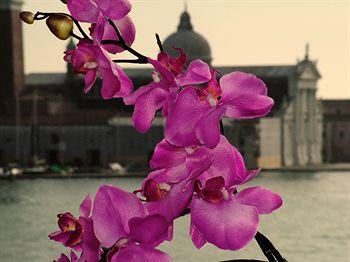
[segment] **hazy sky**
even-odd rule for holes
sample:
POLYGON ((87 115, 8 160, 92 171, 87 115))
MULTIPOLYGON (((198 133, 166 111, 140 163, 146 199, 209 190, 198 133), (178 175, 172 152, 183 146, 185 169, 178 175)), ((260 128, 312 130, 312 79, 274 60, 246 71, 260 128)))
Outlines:
MULTIPOLYGON (((305 43, 310 42, 310 58, 318 61, 318 67, 322 77, 319 83, 318 96, 324 98, 339 98, 350 97, 349 66, 350 62, 349 55, 350 5, 348 1, 340 1, 334 0, 322 1, 280 0, 276 1, 226 0, 214 0, 210 1, 202 0, 193 1, 188 0, 188 7, 195 31, 199 32, 209 41, 212 51, 213 65, 266 65, 295 64, 297 59, 304 56, 305 43)), ((184 1, 176 0, 150 0, 138 1, 134 0, 131 14, 137 29, 137 37, 134 48, 149 56, 156 56, 157 48, 154 38, 154 33, 158 32, 163 40, 171 33, 175 31, 179 21, 179 16, 184 8, 184 1)), ((67 42, 61 41, 53 37, 47 29, 44 22, 37 21, 33 26, 24 25, 25 69, 26 73, 37 72, 57 72, 65 70, 65 64, 62 60, 62 53, 67 42)), ((65 6, 58 0, 27 0, 23 8, 34 12, 38 10, 47 11, 65 11, 65 6)))

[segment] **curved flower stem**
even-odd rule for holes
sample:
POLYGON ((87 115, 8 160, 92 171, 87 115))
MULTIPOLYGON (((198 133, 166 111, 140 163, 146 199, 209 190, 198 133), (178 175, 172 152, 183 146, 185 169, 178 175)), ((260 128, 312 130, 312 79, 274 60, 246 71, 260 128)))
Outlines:
POLYGON ((157 44, 160 50, 160 52, 163 52, 164 51, 162 43, 160 37, 158 33, 156 33, 155 36, 156 36, 157 44))
POLYGON ((66 16, 70 18, 74 23, 78 29, 81 34, 82 34, 83 38, 79 37, 76 37, 77 36, 73 33, 75 35, 71 35, 74 37, 80 40, 84 38, 84 39, 91 40, 87 34, 85 32, 81 26, 78 20, 77 20, 72 16, 70 14, 64 13, 60 13, 43 12, 37 11, 34 17, 35 20, 43 20, 47 18, 52 14, 58 14, 66 16))
POLYGON ((148 58, 140 53, 129 46, 128 45, 123 37, 120 32, 118 28, 115 24, 111 19, 108 19, 109 24, 112 26, 115 31, 117 35, 119 40, 117 41, 110 40, 106 40, 102 41, 102 44, 113 44, 121 46, 123 48, 138 58, 137 60, 114 60, 114 62, 132 63, 147 64, 148 62, 148 58))
MULTIPOLYGON (((281 255, 268 238, 258 231, 255 236, 255 240, 256 240, 260 248, 265 256, 268 260, 270 262, 287 262, 287 260, 281 256, 281 255)), ((222 135, 224 135, 224 127, 222 119, 220 122, 220 130, 222 135)), ((230 260, 233 261, 235 260, 230 260)))

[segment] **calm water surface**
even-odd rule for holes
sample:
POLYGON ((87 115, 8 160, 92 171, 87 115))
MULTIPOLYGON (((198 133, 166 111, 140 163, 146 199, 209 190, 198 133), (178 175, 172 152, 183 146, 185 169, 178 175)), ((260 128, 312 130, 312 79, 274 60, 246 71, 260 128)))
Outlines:
MULTIPOLYGON (((273 174, 265 173, 249 185, 262 185, 280 193, 284 197, 285 204, 280 210, 271 215, 262 217, 260 231, 269 237, 286 258, 291 262, 296 261, 315 261, 319 262, 350 261, 349 245, 350 231, 349 193, 350 173, 343 172, 335 173, 318 172, 320 173, 293 173, 273 174)), ((10 181, 0 180, 0 262, 35 261, 52 261, 63 250, 59 244, 49 241, 47 237, 49 232, 56 230, 57 226, 56 213, 71 211, 77 215, 79 203, 88 192, 95 194, 98 185, 106 183, 116 185, 128 190, 133 190, 139 186, 141 179, 114 178, 116 179, 56 179, 20 180, 10 181)), ((173 244, 165 243, 160 248, 170 254, 177 261, 216 261, 237 258, 247 258, 264 259, 257 245, 254 241, 246 248, 237 252, 221 251, 208 244, 198 252, 194 247, 188 235, 188 218, 184 217, 175 223, 175 234, 173 244)))

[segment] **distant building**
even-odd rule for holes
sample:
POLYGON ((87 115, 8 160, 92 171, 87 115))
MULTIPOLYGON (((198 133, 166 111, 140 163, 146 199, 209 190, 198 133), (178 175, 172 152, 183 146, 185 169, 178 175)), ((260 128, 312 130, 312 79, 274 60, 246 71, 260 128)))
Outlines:
POLYGON ((323 124, 323 138, 324 142, 323 147, 323 152, 324 162, 330 163, 343 162, 350 162, 350 99, 346 99, 342 100, 322 100, 323 116, 324 117, 323 124))
MULTIPOLYGON (((0 165, 17 160, 28 163, 32 157, 44 158, 50 163, 65 162, 74 165, 96 166, 105 165, 110 161, 146 165, 154 147, 163 137, 163 120, 160 116, 156 117, 152 129, 144 136, 136 132, 131 124, 132 107, 124 106, 120 100, 102 100, 99 91, 100 82, 96 83, 91 93, 83 95, 83 77, 73 74, 71 67, 67 64, 67 73, 39 73, 27 75, 24 82, 21 26, 18 17, 20 1, 0 1, 0 19, 5 30, 2 41, 6 46, 0 49, 0 55, 7 58, 0 60, 0 75, 2 80, 0 90, 1 107, 0 116, 0 165)), ((315 63, 309 59, 307 50, 304 59, 293 65, 243 66, 214 66, 223 74, 235 71, 241 71, 254 74, 263 79, 269 88, 269 94, 276 102, 270 116, 261 119, 242 121, 225 120, 225 133, 233 144, 238 147, 244 156, 249 167, 274 167, 316 164, 322 163, 322 144, 327 144, 322 142, 322 117, 321 108, 316 98, 317 82, 320 76, 315 63)), ((173 46, 183 48, 191 60, 198 59, 211 63, 212 57, 210 46, 205 38, 193 30, 189 14, 186 10, 182 14, 177 31, 166 39, 163 44, 166 51, 174 55, 173 46)), ((124 70, 134 82, 136 88, 151 82, 151 67, 124 70)), ((71 40, 67 48, 71 49, 76 48, 71 40)))

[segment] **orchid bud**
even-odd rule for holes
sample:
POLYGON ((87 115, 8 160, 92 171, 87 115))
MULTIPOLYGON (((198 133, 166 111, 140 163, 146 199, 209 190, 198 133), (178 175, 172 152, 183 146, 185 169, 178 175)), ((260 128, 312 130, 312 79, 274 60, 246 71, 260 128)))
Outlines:
POLYGON ((58 14, 52 14, 47 18, 46 23, 51 32, 58 38, 62 40, 65 40, 69 38, 71 33, 73 29, 73 21, 68 17, 64 15, 58 14))
POLYGON ((33 24, 34 22, 34 14, 32 12, 26 11, 24 11, 19 14, 21 20, 26 23, 29 24, 33 24))

